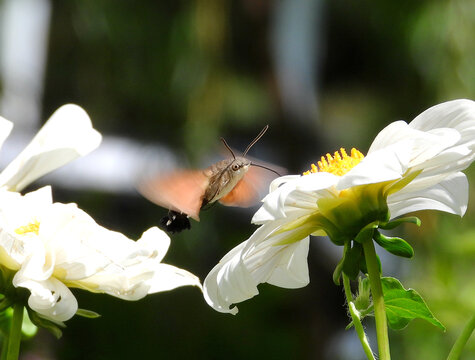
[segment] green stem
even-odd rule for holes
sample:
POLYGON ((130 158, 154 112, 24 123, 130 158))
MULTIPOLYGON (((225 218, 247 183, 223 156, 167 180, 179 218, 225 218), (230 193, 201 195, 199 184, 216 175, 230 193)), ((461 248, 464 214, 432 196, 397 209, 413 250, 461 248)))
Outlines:
POLYGON ((13 307, 13 312, 12 323, 10 329, 10 333, 8 337, 8 341, 7 360, 17 360, 19 356, 19 352, 21 339, 21 332, 23 317, 23 305, 19 304, 20 303, 15 303, 13 307))
POLYGON ((356 332, 361 343, 364 351, 366 355, 369 360, 375 360, 374 356, 372 351, 360 320, 360 316, 358 311, 354 305, 353 301, 353 297, 351 292, 350 281, 346 274, 342 273, 344 288, 345 293, 348 305, 349 311, 351 315, 356 332))
POLYGON ((447 360, 455 360, 459 359, 463 349, 466 344, 475 328, 475 314, 469 321, 456 341, 451 350, 447 358, 447 360))
POLYGON ((372 238, 369 238, 363 241, 363 246, 370 284, 374 308, 379 356, 380 360, 390 360, 390 353, 388 333, 386 312, 385 307, 380 274, 379 265, 372 238))
POLYGON ((0 356, 0 360, 6 360, 7 353, 8 349, 8 339, 9 339, 8 335, 4 335, 2 340, 2 348, 0 356))

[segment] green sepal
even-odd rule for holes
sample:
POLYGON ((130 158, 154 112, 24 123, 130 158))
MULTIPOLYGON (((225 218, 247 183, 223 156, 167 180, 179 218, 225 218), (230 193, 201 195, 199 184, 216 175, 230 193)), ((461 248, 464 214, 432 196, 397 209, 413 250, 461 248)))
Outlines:
POLYGON ((87 318, 91 318, 92 319, 97 318, 102 316, 98 313, 90 310, 77 308, 79 309, 76 311, 76 315, 87 318))
POLYGON ((343 254, 341 259, 337 265, 333 273, 333 282, 338 286, 340 285, 340 281, 342 270, 343 272, 345 262, 348 261, 349 255, 350 257, 351 245, 351 240, 346 240, 344 243, 344 247, 343 254))
POLYGON ((408 217, 400 218, 384 223, 379 224, 379 228, 386 230, 390 230, 395 228, 403 224, 404 223, 411 223, 416 225, 419 226, 421 225, 421 221, 418 217, 412 216, 414 217, 408 217))
POLYGON ((414 255, 414 251, 412 247, 404 239, 396 237, 388 237, 382 234, 378 231, 374 231, 373 238, 379 245, 389 252, 397 256, 408 258, 412 258, 414 255))
MULTIPOLYGON (((355 307, 358 312, 360 321, 364 319, 366 316, 371 315, 373 309, 373 305, 370 297, 371 293, 369 279, 368 277, 358 277, 358 292, 353 302, 355 307)), ((347 330, 354 326, 353 320, 346 326, 345 330, 347 330)))
POLYGON ((373 237, 374 230, 379 227, 378 226, 379 222, 375 221, 371 223, 362 228, 356 236, 354 240, 358 243, 362 244, 364 241, 369 240, 373 237))
POLYGON ((22 335, 26 338, 30 338, 34 337, 37 333, 38 332, 38 328, 31 320, 28 314, 28 310, 24 307, 24 312, 22 324, 22 335))
POLYGON ((365 311, 369 308, 371 304, 370 297, 370 285, 369 278, 367 277, 359 277, 358 280, 358 292, 354 302, 356 309, 360 312, 365 311))
POLYGON ((343 255, 341 259, 336 266, 332 276, 334 284, 338 286, 340 285, 340 282, 341 274, 343 270, 343 266, 347 252, 349 248, 349 243, 347 243, 344 248, 343 255))
POLYGON ((423 319, 445 331, 444 325, 437 320, 431 312, 422 298, 416 291, 412 289, 406 290, 397 279, 390 277, 382 277, 381 279, 384 299, 389 328, 396 330, 404 329, 410 321, 417 318, 423 319))
POLYGON ((42 317, 36 312, 32 310, 29 308, 27 308, 29 317, 32 323, 38 327, 43 328, 47 330, 53 334, 57 339, 61 338, 62 334, 62 332, 61 328, 66 328, 66 325, 62 322, 54 322, 50 320, 46 319, 42 317))
POLYGON ((364 260, 364 255, 363 248, 361 244, 353 241, 353 246, 349 250, 345 259, 343 263, 343 271, 350 279, 355 280, 360 272, 360 265, 364 260))

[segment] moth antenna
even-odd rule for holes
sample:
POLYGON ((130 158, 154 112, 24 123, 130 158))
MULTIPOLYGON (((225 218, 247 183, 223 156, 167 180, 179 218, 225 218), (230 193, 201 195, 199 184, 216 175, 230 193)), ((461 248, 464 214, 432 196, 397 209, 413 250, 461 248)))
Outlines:
POLYGON ((225 146, 230 152, 232 155, 234 160, 236 159, 235 155, 232 150, 229 146, 226 141, 222 136, 221 139, 221 140, 225 146))
POLYGON ((246 156, 247 153, 254 144, 264 135, 267 130, 269 126, 270 125, 266 125, 252 142, 248 145, 243 154, 243 156, 246 156))
POLYGON ((262 165, 254 163, 251 163, 251 166, 254 166, 262 168, 270 171, 274 173, 280 177, 281 176, 283 176, 276 171, 272 169, 262 165))

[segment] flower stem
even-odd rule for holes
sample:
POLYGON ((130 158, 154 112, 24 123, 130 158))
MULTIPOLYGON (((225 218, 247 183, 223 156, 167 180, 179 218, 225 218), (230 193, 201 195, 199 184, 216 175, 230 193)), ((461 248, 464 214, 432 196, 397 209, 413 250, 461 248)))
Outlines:
POLYGON ((13 312, 12 323, 10 329, 10 333, 8 337, 8 347, 6 360, 18 360, 21 338, 21 332, 23 317, 23 305, 15 303, 13 307, 13 312))
POLYGON ((363 241, 363 246, 366 262, 370 284, 374 308, 376 326, 377 340, 380 360, 390 360, 390 353, 388 333, 386 313, 382 288, 379 266, 372 238, 368 238, 363 241))
POLYGON ((469 321, 456 341, 451 350, 447 358, 447 360, 455 360, 459 359, 463 349, 470 337, 475 328, 475 314, 469 321))
POLYGON ((2 344, 2 349, 0 355, 0 360, 6 360, 8 348, 8 339, 9 339, 7 334, 5 334, 3 335, 2 344))
POLYGON ((348 276, 342 273, 344 288, 349 310, 353 321, 353 324, 357 333, 359 339, 362 345, 364 351, 366 355, 369 360, 375 360, 374 356, 360 320, 360 314, 356 308, 354 304, 350 286, 350 282, 348 276))

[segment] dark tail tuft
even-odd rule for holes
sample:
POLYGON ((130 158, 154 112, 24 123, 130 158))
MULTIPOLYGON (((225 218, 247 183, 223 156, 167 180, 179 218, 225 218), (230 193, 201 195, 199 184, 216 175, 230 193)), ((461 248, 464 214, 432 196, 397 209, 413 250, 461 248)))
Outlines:
POLYGON ((192 228, 189 220, 188 215, 178 212, 170 210, 167 216, 163 217, 160 221, 160 228, 171 234, 180 232, 183 230, 192 228))

